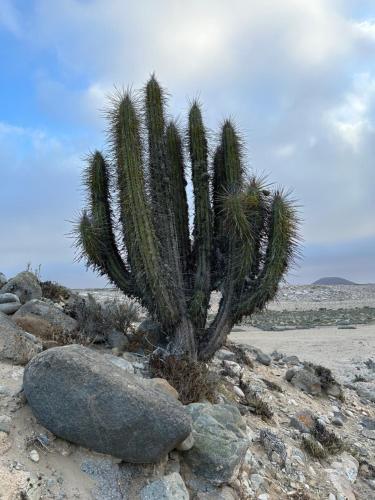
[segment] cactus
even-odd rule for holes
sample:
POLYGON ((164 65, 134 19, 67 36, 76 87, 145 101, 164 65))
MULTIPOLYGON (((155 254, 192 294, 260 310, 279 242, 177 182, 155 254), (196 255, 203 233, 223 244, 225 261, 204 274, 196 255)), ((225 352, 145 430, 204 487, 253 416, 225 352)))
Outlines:
POLYGON ((196 100, 191 105, 185 142, 176 123, 165 119, 165 94, 153 75, 144 89, 142 102, 128 92, 117 95, 111 103, 109 136, 111 149, 110 159, 105 159, 102 153, 95 152, 89 156, 84 179, 88 194, 88 207, 82 214, 77 225, 77 244, 88 265, 106 277, 127 295, 137 298, 161 326, 169 340, 168 349, 170 354, 208 361, 224 343, 233 326, 243 317, 263 308, 275 295, 279 284, 294 258, 296 251, 298 219, 293 204, 281 189, 270 192, 257 177, 247 178, 240 135, 230 120, 223 122, 216 150, 211 160, 200 104, 196 100), (187 196, 186 165, 190 163, 194 203, 193 230, 189 230, 189 212, 187 196), (222 293, 218 311, 211 324, 207 321, 210 297, 213 290, 222 293))

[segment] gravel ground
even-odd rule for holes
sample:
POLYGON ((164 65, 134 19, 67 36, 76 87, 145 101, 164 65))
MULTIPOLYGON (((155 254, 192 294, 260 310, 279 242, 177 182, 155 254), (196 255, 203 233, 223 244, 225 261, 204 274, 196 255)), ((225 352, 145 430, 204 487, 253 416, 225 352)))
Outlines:
POLYGON ((362 363, 375 355, 375 325, 360 325, 356 329, 344 330, 333 327, 321 327, 310 329, 291 330, 282 332, 270 331, 262 331, 253 327, 241 327, 235 328, 229 339, 239 343, 252 345, 269 354, 274 350, 291 355, 296 355, 302 360, 310 361, 331 368, 341 381, 347 380, 348 371, 355 373, 357 364, 362 363))

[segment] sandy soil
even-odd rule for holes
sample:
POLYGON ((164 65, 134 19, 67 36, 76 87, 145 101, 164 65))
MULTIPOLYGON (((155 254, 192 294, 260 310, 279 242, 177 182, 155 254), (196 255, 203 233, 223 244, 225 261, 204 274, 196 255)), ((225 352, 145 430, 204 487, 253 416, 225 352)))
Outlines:
POLYGON ((321 327, 310 329, 291 330, 282 332, 272 331, 263 331, 253 327, 240 326, 233 329, 230 340, 240 343, 248 344, 259 348, 265 352, 270 353, 275 350, 291 355, 296 355, 302 360, 309 361, 329 367, 340 377, 345 372, 349 365, 351 366, 356 362, 364 361, 375 355, 375 325, 357 325, 356 329, 341 330, 336 327, 321 327))

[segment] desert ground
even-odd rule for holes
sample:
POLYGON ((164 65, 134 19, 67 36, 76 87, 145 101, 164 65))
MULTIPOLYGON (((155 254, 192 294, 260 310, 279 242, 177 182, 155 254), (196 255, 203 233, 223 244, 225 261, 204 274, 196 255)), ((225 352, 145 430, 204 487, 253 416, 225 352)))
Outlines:
POLYGON ((249 321, 235 327, 230 337, 235 342, 251 345, 269 353, 275 350, 290 355, 296 355, 302 359, 330 367, 341 380, 346 381, 348 370, 353 371, 357 365, 366 361, 375 355, 375 285, 312 286, 288 286, 281 289, 276 300, 269 305, 266 311, 249 321), (293 324, 286 324, 288 320, 293 324))

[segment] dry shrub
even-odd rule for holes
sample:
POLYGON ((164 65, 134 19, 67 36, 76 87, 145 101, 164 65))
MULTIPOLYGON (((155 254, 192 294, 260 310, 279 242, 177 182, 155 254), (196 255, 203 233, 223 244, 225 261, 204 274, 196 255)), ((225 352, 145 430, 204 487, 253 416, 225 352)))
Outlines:
POLYGON ((139 319, 139 309, 137 305, 131 302, 127 303, 123 303, 115 301, 108 301, 104 303, 99 303, 90 293, 85 300, 77 300, 74 304, 71 313, 78 323, 78 335, 83 339, 88 339, 89 342, 105 342, 109 333, 114 330, 116 330, 126 335, 132 331, 131 324, 139 319))
POLYGON ((315 458, 322 459, 326 457, 327 456, 327 452, 321 443, 311 436, 309 435, 303 435, 302 438, 302 443, 303 447, 308 454, 315 458))
POLYGON ((237 345, 233 343, 227 343, 227 348, 233 352, 236 356, 237 360, 240 364, 245 365, 249 368, 252 369, 254 368, 254 364, 248 349, 244 346, 240 345, 237 345))
POLYGON ((340 384, 336 380, 333 375, 331 370, 325 367, 309 362, 304 362, 304 368, 315 374, 319 378, 322 388, 324 392, 329 393, 330 388, 336 386, 340 389, 340 393, 338 397, 339 399, 344 400, 344 395, 340 384))
POLYGON ((52 340, 61 333, 59 330, 59 328, 53 325, 44 319, 37 317, 33 315, 28 315, 21 317, 15 317, 14 322, 20 327, 27 332, 44 340, 52 340))
POLYGON ((283 391, 280 385, 274 382, 264 378, 261 378, 261 379, 265 384, 269 390, 282 393, 283 391))
POLYGON ((321 443, 321 444, 325 449, 328 453, 333 454, 341 452, 344 448, 344 444, 341 438, 337 436, 334 432, 328 430, 323 423, 316 419, 313 427, 311 432, 314 438, 321 443))
POLYGON ((241 376, 239 380, 239 385, 244 394, 245 394, 245 398, 241 398, 241 404, 247 406, 251 412, 262 417, 262 418, 267 420, 273 418, 273 412, 270 406, 256 391, 252 390, 246 382, 245 383, 241 376))
POLYGON ((42 295, 46 298, 51 300, 55 302, 59 302, 62 300, 66 300, 71 296, 71 291, 67 288, 61 285, 56 282, 48 281, 39 281, 42 291, 42 295))
POLYGON ((215 402, 215 395, 217 384, 217 380, 213 374, 209 371, 208 367, 205 363, 171 355, 167 356, 160 356, 156 354, 150 357, 149 364, 151 374, 155 377, 165 378, 178 392, 180 401, 184 404, 188 404, 204 400, 215 402))

